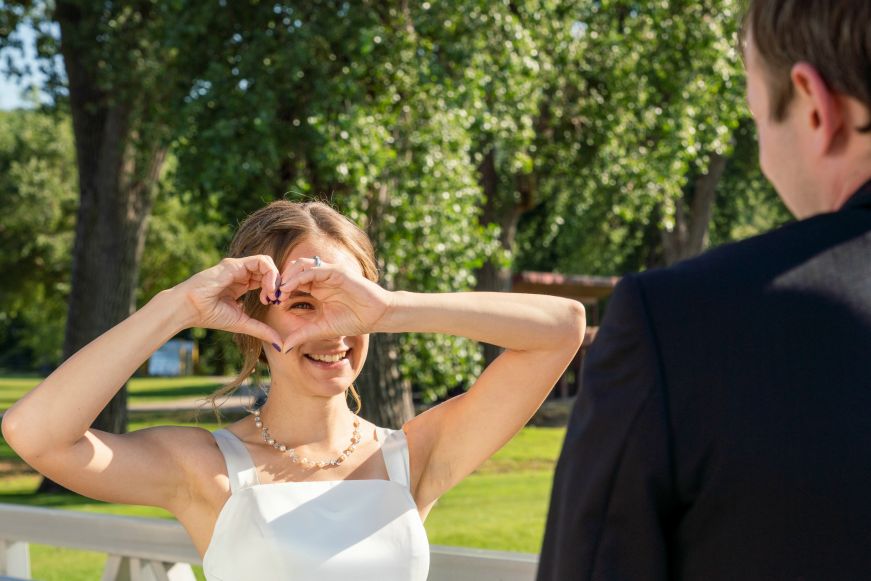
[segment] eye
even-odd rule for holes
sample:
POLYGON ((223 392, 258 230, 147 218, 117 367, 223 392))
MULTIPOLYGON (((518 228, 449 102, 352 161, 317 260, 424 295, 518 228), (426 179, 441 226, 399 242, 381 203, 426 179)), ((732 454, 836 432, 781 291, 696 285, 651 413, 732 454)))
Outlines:
POLYGON ((288 310, 295 309, 314 309, 314 308, 310 303, 306 302, 300 302, 289 305, 288 310))

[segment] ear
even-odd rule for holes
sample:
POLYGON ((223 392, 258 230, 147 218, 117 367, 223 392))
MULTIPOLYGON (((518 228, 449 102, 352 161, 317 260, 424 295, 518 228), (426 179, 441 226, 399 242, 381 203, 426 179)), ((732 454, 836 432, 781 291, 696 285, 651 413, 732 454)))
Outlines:
POLYGON ((835 146, 839 134, 844 128, 844 117, 840 102, 835 94, 828 86, 814 67, 806 62, 799 62, 794 65, 791 71, 791 77, 800 106, 796 108, 799 115, 804 117, 800 120, 808 131, 812 134, 813 148, 818 154, 823 155, 830 153, 835 146))

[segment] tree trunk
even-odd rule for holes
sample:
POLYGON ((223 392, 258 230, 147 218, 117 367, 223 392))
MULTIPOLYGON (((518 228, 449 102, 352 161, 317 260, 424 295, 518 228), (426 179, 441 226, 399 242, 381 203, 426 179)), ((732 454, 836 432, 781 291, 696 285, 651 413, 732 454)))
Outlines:
MULTIPOLYGON (((499 240, 501 249, 513 253, 519 218, 532 207, 533 185, 530 176, 521 176, 516 178, 516 186, 520 194, 520 200, 514 200, 513 191, 511 196, 503 196, 500 190, 498 171, 495 164, 495 151, 491 148, 482 161, 479 167, 480 183, 485 194, 485 204, 479 221, 485 225, 496 223, 500 228, 499 240)), ((476 291, 510 292, 512 284, 512 270, 510 266, 503 266, 489 259, 476 273, 476 291)), ((485 365, 489 365, 503 350, 499 347, 483 343, 483 352, 485 365)))
POLYGON ((367 362, 359 377, 357 388, 363 402, 361 416, 377 425, 398 429, 406 421, 414 416, 410 382, 403 378, 399 370, 399 355, 400 351, 396 334, 371 334, 367 362))
MULTIPOLYGON (((412 400, 412 389, 411 382, 403 377, 399 367, 400 351, 399 336, 392 334, 371 334, 367 360, 359 377, 359 384, 357 388, 363 403, 361 415, 377 425, 397 429, 414 416, 415 412, 412 400)), ((385 183, 371 197, 368 204, 366 229, 376 249, 376 254, 380 256, 377 250, 381 245, 383 237, 382 226, 385 222, 384 215, 389 208, 389 189, 385 183)), ((384 265, 379 263, 379 268, 383 270, 384 265)))
MULTIPOLYGON (((144 245, 147 222, 153 202, 152 192, 165 156, 165 149, 145 145, 142 138, 132 131, 133 112, 128 104, 113 99, 99 89, 89 50, 88 23, 78 7, 59 1, 56 13, 61 32, 61 50, 69 82, 69 96, 76 146, 80 196, 72 261, 71 282, 63 355, 65 360, 97 337, 129 316, 134 310, 139 265, 144 245)), ((100 413, 92 425, 96 429, 117 433, 127 431, 127 393, 125 384, 100 413)), ((38 492, 64 490, 55 483, 45 478, 39 487, 38 492)))
POLYGON ((666 264, 670 265, 701 253, 707 244, 709 227, 716 196, 716 187, 726 168, 727 158, 721 154, 712 154, 707 172, 699 177, 694 184, 691 201, 687 205, 682 200, 677 204, 674 230, 670 232, 662 231, 662 241, 666 264), (684 206, 689 205, 689 210, 684 206))

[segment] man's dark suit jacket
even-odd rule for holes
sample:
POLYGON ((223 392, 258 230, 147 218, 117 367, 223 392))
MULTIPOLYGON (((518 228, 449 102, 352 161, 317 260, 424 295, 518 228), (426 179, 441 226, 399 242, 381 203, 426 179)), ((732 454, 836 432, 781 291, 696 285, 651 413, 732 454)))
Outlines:
POLYGON ((839 211, 796 222, 762 236, 720 248, 672 267, 625 277, 616 288, 596 340, 585 361, 582 391, 575 405, 556 472, 538 576, 539 581, 610 580, 683 580, 706 581, 788 580, 821 581, 871 579, 871 181, 839 211))

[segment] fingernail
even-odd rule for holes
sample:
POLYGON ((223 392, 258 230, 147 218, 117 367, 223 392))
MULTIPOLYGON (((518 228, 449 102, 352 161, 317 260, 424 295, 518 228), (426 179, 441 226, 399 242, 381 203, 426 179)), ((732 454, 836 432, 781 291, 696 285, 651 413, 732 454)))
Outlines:
POLYGON ((291 346, 291 347, 286 350, 288 351, 285 351, 285 354, 289 353, 294 347, 295 346, 291 346))
POLYGON ((272 345, 275 349, 277 351, 280 353, 281 351, 281 347, 277 344, 276 343, 272 343, 272 345))
POLYGON ((277 289, 275 294, 276 298, 278 298, 280 297, 282 293, 280 289, 277 289))

